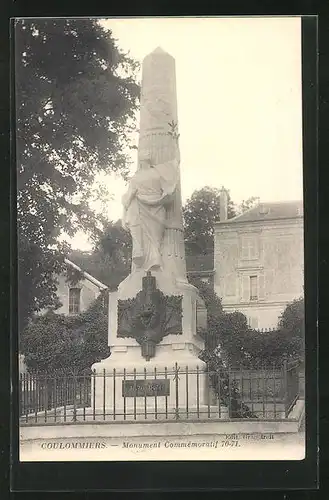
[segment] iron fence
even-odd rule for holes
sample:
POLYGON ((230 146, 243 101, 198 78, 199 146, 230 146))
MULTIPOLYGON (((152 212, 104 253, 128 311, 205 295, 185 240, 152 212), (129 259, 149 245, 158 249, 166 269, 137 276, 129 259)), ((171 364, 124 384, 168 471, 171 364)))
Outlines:
POLYGON ((39 422, 43 420, 46 422, 52 419, 56 422, 56 417, 62 413, 66 416, 66 409, 72 407, 88 407, 91 403, 91 374, 77 375, 73 374, 25 373, 20 375, 19 391, 20 399, 20 415, 25 417, 26 421, 31 421, 32 417, 35 422, 39 422))
POLYGON ((246 419, 286 419, 299 396, 299 362, 285 362, 280 366, 265 366, 260 369, 247 369, 242 366, 213 371, 176 365, 162 370, 107 370, 102 373, 91 372, 82 374, 26 373, 21 375, 19 389, 21 423, 27 425, 35 423, 60 423, 106 421, 110 422, 119 421, 187 420, 246 419))
POLYGON ((300 362, 297 360, 290 362, 285 361, 283 371, 285 376, 285 380, 284 384, 285 388, 285 416, 287 417, 297 400, 300 394, 300 375, 301 377, 300 368, 300 362))

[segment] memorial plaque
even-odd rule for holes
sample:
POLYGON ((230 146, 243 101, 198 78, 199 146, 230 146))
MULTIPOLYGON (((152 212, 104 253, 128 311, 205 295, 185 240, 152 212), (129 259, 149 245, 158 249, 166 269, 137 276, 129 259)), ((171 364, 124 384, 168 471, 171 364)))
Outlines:
POLYGON ((139 397, 170 396, 170 381, 167 379, 152 379, 148 380, 142 379, 144 380, 126 380, 122 381, 122 397, 139 397))

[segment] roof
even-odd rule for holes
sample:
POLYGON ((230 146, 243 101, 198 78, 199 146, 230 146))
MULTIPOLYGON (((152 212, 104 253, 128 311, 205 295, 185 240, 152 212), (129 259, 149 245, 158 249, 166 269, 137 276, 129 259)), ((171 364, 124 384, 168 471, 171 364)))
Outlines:
POLYGON ((277 220, 297 218, 303 218, 303 201, 285 201, 283 202, 262 202, 239 215, 233 218, 221 222, 217 222, 216 224, 231 223, 238 223, 262 221, 273 220, 277 220))
POLYGON ((84 277, 86 279, 95 285, 102 290, 104 290, 108 289, 108 286, 98 280, 92 276, 88 273, 84 271, 78 266, 68 259, 65 259, 64 262, 68 265, 81 273, 84 277))

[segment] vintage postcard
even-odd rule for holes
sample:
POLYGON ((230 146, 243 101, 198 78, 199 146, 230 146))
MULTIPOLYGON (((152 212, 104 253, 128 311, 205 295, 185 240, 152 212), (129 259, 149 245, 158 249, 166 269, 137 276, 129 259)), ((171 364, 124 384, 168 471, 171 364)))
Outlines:
POLYGON ((303 135, 302 130, 302 17, 164 18, 23 18, 15 20, 15 78, 19 326, 19 458, 20 462, 204 460, 303 460, 305 456, 303 135))

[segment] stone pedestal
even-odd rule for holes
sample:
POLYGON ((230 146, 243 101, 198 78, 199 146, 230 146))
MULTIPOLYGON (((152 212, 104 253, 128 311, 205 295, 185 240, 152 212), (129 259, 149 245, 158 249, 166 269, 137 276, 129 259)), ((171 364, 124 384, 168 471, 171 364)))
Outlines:
MULTIPOLYGON (((136 419, 175 418, 177 409, 181 416, 190 411, 196 413, 198 406, 200 410, 207 405, 207 381, 203 363, 193 355, 193 349, 190 345, 180 346, 176 343, 176 346, 163 346, 163 349, 159 349, 160 354, 148 362, 141 363, 140 356, 140 346, 128 347, 126 352, 114 350, 112 362, 108 359, 105 363, 100 363, 96 367, 95 394, 95 407, 97 411, 105 408, 107 414, 112 415, 117 419, 126 415, 126 420, 132 420, 136 413, 136 419), (166 389, 165 395, 150 396, 150 393, 143 395, 145 380, 152 388, 158 380, 159 385, 166 389), (124 385, 128 382, 132 390, 131 395, 124 391, 124 385), (139 396, 134 396, 137 387, 139 396), (127 353, 130 359, 128 363, 127 353), (129 397, 123 397, 126 393, 129 397)), ((160 394, 164 393, 160 390, 160 394)))
POLYGON ((167 410, 171 416, 178 408, 180 413, 190 409, 196 411, 197 406, 201 408, 208 403, 209 392, 206 377, 206 364, 197 357, 204 346, 204 342, 197 334, 197 314, 198 294, 196 288, 190 285, 182 285, 184 289, 176 291, 183 296, 182 305, 183 314, 182 319, 182 334, 174 335, 170 334, 164 337, 156 347, 156 356, 147 361, 141 356, 141 347, 134 338, 118 338, 117 333, 118 313, 117 315, 118 292, 111 293, 109 299, 109 344, 111 351, 110 357, 98 363, 94 364, 92 368, 95 373, 95 382, 91 385, 95 390, 95 396, 91 396, 96 409, 105 409, 108 414, 114 412, 118 415, 125 412, 131 414, 135 411, 144 415, 146 409, 147 413, 158 412, 164 414, 167 410), (167 397, 161 395, 156 398, 151 396, 124 397, 123 390, 123 381, 125 380, 137 385, 145 379, 153 384, 158 379, 170 389, 167 397))

